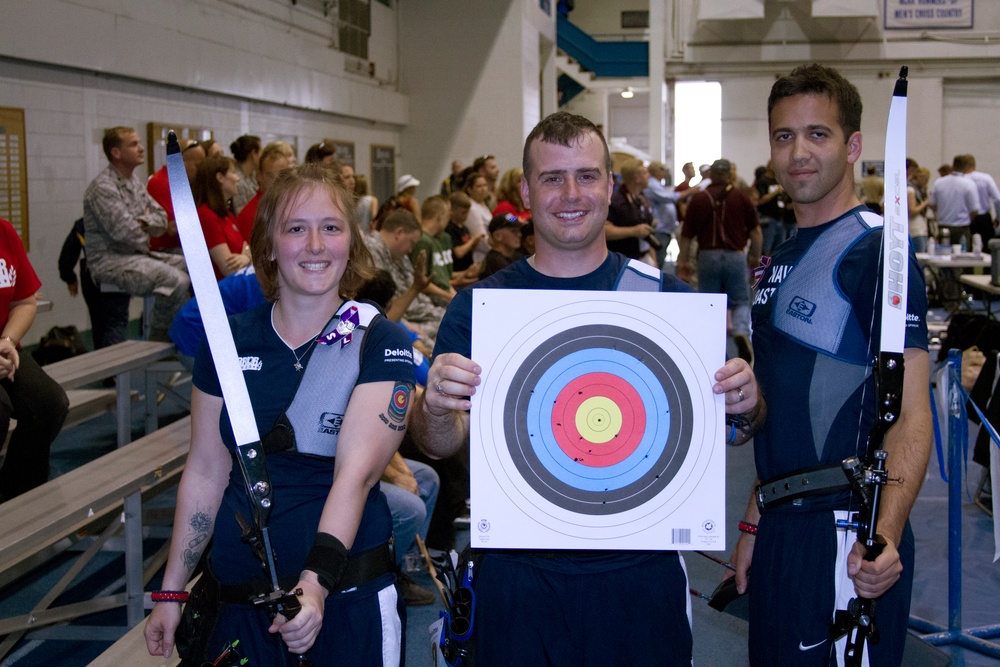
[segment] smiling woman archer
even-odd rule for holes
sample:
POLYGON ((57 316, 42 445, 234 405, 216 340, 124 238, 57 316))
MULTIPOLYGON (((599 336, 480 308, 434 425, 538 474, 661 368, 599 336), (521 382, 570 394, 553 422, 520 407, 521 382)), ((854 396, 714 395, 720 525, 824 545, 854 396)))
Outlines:
MULTIPOLYGON (((266 458, 273 498, 268 530, 276 555, 276 575, 283 590, 295 591, 302 609, 292 618, 270 618, 247 600, 272 589, 260 579, 261 563, 243 540, 238 515, 251 516, 242 475, 233 472, 232 457, 236 445, 213 360, 206 345, 196 358, 192 396, 192 438, 188 464, 179 488, 171 552, 163 582, 166 589, 183 590, 209 539, 213 538, 205 575, 220 582, 219 615, 203 655, 190 656, 197 662, 213 659, 212 650, 238 637, 241 655, 258 665, 284 664, 286 653, 311 655, 314 664, 329 664, 332 655, 344 664, 399 664, 402 625, 390 541, 393 521, 377 482, 403 437, 414 376, 409 338, 372 305, 352 300, 359 286, 373 273, 372 260, 362 241, 350 195, 337 175, 321 165, 308 164, 281 173, 262 198, 253 227, 251 250, 257 274, 268 303, 229 320, 266 458)), ((180 606, 166 596, 155 607, 144 630, 150 654, 170 656, 181 615, 180 606)))

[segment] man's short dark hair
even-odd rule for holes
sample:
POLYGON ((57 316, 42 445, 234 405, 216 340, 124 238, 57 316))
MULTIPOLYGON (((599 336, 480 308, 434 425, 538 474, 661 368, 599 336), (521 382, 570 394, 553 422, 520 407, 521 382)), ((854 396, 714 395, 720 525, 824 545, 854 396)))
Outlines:
POLYGON ((382 224, 380 231, 391 232, 401 229, 408 233, 416 232, 421 230, 420 225, 411 211, 401 208, 394 210, 388 214, 382 224))
POLYGON ((838 121, 845 135, 845 142, 855 132, 861 131, 862 102, 857 88, 846 79, 837 70, 815 63, 797 67, 789 74, 778 79, 772 87, 768 101, 768 119, 770 128, 772 110, 776 103, 783 99, 799 95, 826 95, 836 103, 838 110, 838 121))
POLYGON ((423 201, 421 208, 421 218, 425 220, 430 220, 439 214, 447 211, 449 207, 449 202, 443 197, 439 195, 432 195, 423 201))
POLYGON ((459 190, 452 193, 449 198, 452 209, 458 209, 467 210, 471 208, 471 200, 467 194, 459 190))
POLYGON ((134 132, 134 128, 123 126, 116 126, 111 128, 107 128, 104 132, 102 139, 102 147, 105 154, 110 162, 112 159, 111 151, 115 148, 120 148, 124 140, 124 135, 134 132))
POLYGON ((557 112, 548 116, 538 123, 526 139, 523 152, 522 165, 525 178, 530 178, 530 147, 536 139, 546 143, 568 146, 573 142, 591 133, 599 138, 604 149, 605 165, 606 171, 610 174, 612 167, 610 152, 603 134, 596 125, 586 118, 566 112, 557 112))

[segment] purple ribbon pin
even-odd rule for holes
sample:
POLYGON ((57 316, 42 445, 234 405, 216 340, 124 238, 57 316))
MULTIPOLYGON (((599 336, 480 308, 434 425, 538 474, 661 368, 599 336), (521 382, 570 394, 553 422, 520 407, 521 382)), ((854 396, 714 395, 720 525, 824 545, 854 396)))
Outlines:
POLYGON ((319 344, 331 345, 340 339, 342 348, 351 342, 354 329, 358 327, 360 323, 357 307, 352 306, 348 310, 344 312, 340 320, 337 324, 334 330, 318 339, 319 344))

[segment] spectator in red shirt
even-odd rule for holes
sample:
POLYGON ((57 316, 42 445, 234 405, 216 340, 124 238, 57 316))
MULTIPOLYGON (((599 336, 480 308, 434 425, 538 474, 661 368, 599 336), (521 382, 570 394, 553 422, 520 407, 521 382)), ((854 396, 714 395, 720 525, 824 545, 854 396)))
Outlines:
POLYGON ((21 355, 20 342, 32 325, 36 311, 36 296, 41 284, 28 259, 21 241, 13 227, 5 220, 0 219, 0 443, 6 439, 11 419, 17 419, 17 427, 12 435, 0 471, 0 503, 46 483, 49 473, 49 448, 60 430, 68 412, 68 400, 63 389, 40 368, 30 354, 21 355))
MULTIPOLYGON (((150 249, 156 251, 165 251, 181 248, 173 210, 166 164, 148 179, 147 192, 167 212, 168 226, 166 233, 150 238, 150 249)), ((182 155, 189 182, 193 186, 194 178, 198 167, 206 156, 205 151, 201 143, 196 140, 189 140, 182 150, 182 155)))
POLYGON ((248 265, 250 261, 249 246, 238 229, 235 216, 232 212, 230 201, 236 195, 239 178, 233 159, 223 156, 214 156, 205 159, 196 172, 193 194, 202 228, 218 280, 248 265))

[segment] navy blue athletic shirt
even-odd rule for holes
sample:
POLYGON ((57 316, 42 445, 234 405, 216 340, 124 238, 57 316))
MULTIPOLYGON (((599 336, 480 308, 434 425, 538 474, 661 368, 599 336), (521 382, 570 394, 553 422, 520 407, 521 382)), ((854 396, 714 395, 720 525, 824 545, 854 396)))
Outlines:
MULTIPOLYGON (((276 548, 278 576, 298 575, 313 544, 322 510, 332 484, 334 460, 291 453, 268 454, 269 475, 274 491, 274 508, 270 521, 271 542, 276 548)), ((229 318, 260 435, 266 434, 293 399, 301 374, 293 368, 295 356, 274 330, 271 321, 271 303, 229 318)), ((211 556, 213 571, 221 582, 228 584, 242 583, 260 577, 262 566, 242 542, 240 528, 234 519, 237 510, 249 521, 251 516, 239 466, 234 463, 217 517, 211 556)), ((378 317, 365 334, 360 374, 356 384, 383 381, 414 382, 412 364, 388 363, 383 351, 388 348, 410 348, 409 339, 400 327, 383 317, 378 317)), ((358 553, 382 544, 388 539, 392 529, 391 517, 385 499, 377 483, 370 492, 352 552, 358 553)), ((207 343, 203 343, 194 366, 193 383, 199 390, 214 396, 221 396, 221 390, 207 343)), ((219 419, 223 442, 232 454, 235 450, 235 440, 225 406, 219 419)), ((304 365, 311 354, 311 348, 301 359, 304 365)), ((300 355, 308 344, 296 350, 300 355)))
MULTIPOLYGON (((755 291, 752 313, 755 376, 768 405, 768 417, 761 431, 754 437, 755 457, 759 479, 766 481, 804 469, 826 464, 838 464, 846 457, 863 453, 875 415, 874 383, 870 363, 858 365, 818 351, 789 337, 775 326, 775 309, 789 304, 775 305, 775 290, 795 269, 811 245, 825 232, 840 224, 853 224, 865 207, 859 207, 824 225, 799 229, 796 235, 777 247, 755 291)), ((793 296, 822 306, 833 288, 849 302, 856 326, 849 327, 841 348, 845 359, 867 359, 878 350, 881 319, 876 292, 880 283, 882 230, 880 226, 863 234, 851 248, 846 248, 829 283, 812 287, 816 294, 804 292, 793 296)), ((922 271, 911 248, 909 258, 906 348, 927 349, 925 284, 922 271)), ((797 507, 816 509, 845 509, 848 495, 807 499, 797 507)))

